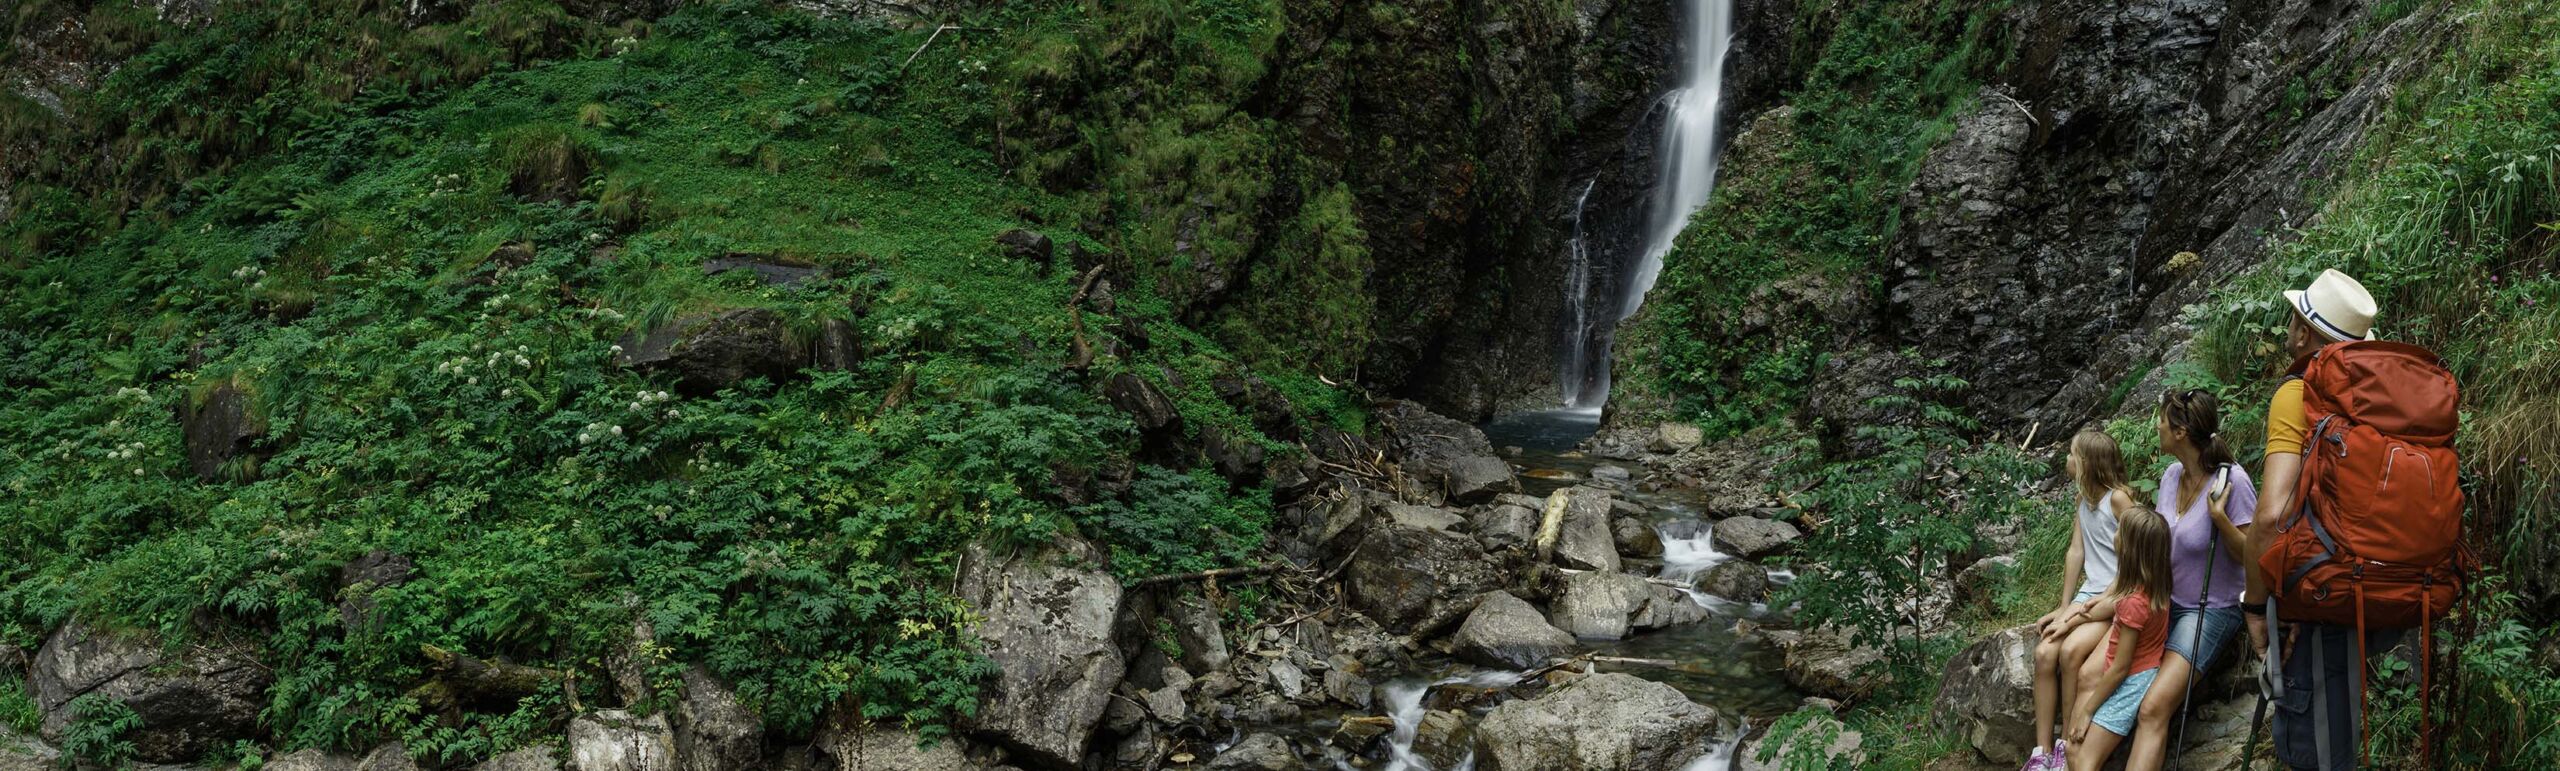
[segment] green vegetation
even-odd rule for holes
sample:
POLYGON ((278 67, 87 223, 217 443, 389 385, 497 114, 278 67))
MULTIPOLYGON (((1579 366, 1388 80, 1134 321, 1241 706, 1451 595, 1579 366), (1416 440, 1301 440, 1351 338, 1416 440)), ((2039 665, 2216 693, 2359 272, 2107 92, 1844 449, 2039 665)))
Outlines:
POLYGON ((1790 413, 1830 344, 1833 297, 1875 293, 1877 286, 1860 278, 1883 275, 1877 267, 1901 214, 1897 202, 1929 147, 1950 129, 1955 116, 1970 105, 1981 74, 2007 59, 1994 22, 2005 3, 1958 8, 1954 3, 1844 3, 1807 15, 1831 26, 1799 31, 1800 46, 1821 45, 1803 86, 1786 96, 1792 116, 1759 121, 1760 136, 1737 139, 1730 175, 1673 246, 1642 322, 1627 335, 1657 350, 1633 385, 1672 396, 1677 416, 1697 421, 1713 435, 1732 435, 1790 413))
MULTIPOLYGON (((636 620, 654 627, 662 689, 684 662, 704 662, 779 731, 806 732, 833 703, 936 734, 973 707, 985 664, 949 577, 966 543, 1034 544, 1073 532, 1108 544, 1119 575, 1224 567, 1253 555, 1271 518, 1269 493, 1205 473, 1135 463, 1129 489, 1070 506, 1053 481, 1129 463, 1137 433, 1090 385, 1124 371, 1173 387, 1188 429, 1291 452, 1206 388, 1214 376, 1258 376, 1144 290, 1121 289, 1118 314, 1154 338, 1079 375, 1065 367, 1076 331, 1067 306, 1078 276, 1001 256, 997 233, 1075 217, 1080 203, 1021 184, 996 157, 993 63, 1018 55, 1004 38, 948 35, 916 54, 928 33, 810 17, 751 2, 697 4, 654 22, 603 27, 530 0, 485 5, 460 22, 393 34, 398 12, 226 4, 206 34, 180 33, 104 5, 91 17, 129 25, 138 60, 68 113, 62 147, 93 140, 133 151, 127 166, 91 166, 98 153, 65 153, 1 229, 0 309, 0 488, 0 639, 30 648, 69 618, 148 629, 179 646, 218 629, 253 640, 279 675, 263 717, 281 751, 404 739, 412 752, 458 763, 556 732, 563 696, 534 696, 505 713, 443 712, 413 689, 427 677, 421 645, 576 670, 591 700, 636 620), (738 308, 778 313, 799 346, 832 320, 852 327, 859 363, 686 395, 670 378, 616 365, 631 332, 738 308), (238 395, 259 433, 211 484, 192 477, 174 413, 238 395), (338 567, 377 549, 415 560, 415 580, 373 589, 361 623, 341 615, 338 567), (699 267, 731 252, 821 271, 788 288, 699 267), (331 42, 352 29, 418 47, 362 54, 331 42)), ((1300 249, 1320 282, 1360 275, 1359 232, 1338 191, 1315 193, 1300 249)), ((1357 429, 1365 419, 1347 396, 1293 371, 1261 375, 1309 421, 1357 429)), ((1072 9, 1001 9, 988 26, 1041 30, 1072 9)), ((111 752, 118 722, 103 712, 79 734, 93 752, 111 752)), ((1100 349, 1108 319, 1087 313, 1083 335, 1100 349)), ((1055 229, 1069 254, 1103 244, 1055 229)), ((40 121, 6 124, 11 132, 65 128, 40 121)))

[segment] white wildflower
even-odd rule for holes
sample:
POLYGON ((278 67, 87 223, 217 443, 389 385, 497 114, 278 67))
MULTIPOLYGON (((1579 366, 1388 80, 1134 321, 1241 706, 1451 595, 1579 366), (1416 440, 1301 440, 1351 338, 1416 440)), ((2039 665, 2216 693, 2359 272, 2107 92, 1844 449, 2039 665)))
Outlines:
POLYGON ((609 428, 611 434, 618 437, 622 435, 623 433, 622 427, 615 425, 609 428))

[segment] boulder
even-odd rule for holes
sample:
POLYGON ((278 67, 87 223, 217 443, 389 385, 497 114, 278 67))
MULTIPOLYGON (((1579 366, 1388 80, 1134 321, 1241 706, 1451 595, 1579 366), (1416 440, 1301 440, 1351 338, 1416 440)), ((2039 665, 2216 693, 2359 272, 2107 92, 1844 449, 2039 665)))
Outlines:
POLYGON ((1213 672, 1223 668, 1231 658, 1229 646, 1223 631, 1219 611, 1204 598, 1194 595, 1181 597, 1163 610, 1162 617, 1171 623, 1182 652, 1182 666, 1194 671, 1213 672))
POLYGON ((1865 757, 1862 733, 1848 728, 1834 715, 1819 714, 1797 726, 1781 739, 1771 731, 1744 743, 1736 760, 1735 771, 1784 771, 1797 768, 1863 768, 1865 757), (1796 762, 1799 758, 1811 761, 1811 766, 1796 762))
POLYGON ((1672 771, 1703 754, 1720 721, 1716 711, 1689 701, 1672 687, 1617 672, 1585 676, 1531 699, 1508 702, 1493 709, 1476 728, 1479 766, 1492 771, 1672 771))
POLYGON ((249 394, 234 383, 226 381, 200 394, 180 400, 177 408, 190 470, 204 481, 218 481, 225 478, 225 468, 236 458, 253 457, 257 443, 267 434, 267 423, 251 409, 249 394))
MULTIPOLYGON (((355 771, 363 758, 327 752, 320 749, 306 749, 267 760, 261 767, 261 771, 355 771)), ((0 768, 7 768, 5 761, 0 761, 0 768)))
POLYGON ((1500 493, 1518 491, 1518 484, 1509 463, 1488 454, 1457 459, 1449 465, 1443 479, 1444 491, 1450 501, 1465 504, 1483 502, 1500 493))
POLYGON ((381 589, 403 585, 413 580, 416 565, 409 557, 384 550, 374 550, 351 561, 341 568, 339 578, 339 609, 342 625, 349 630, 371 629, 373 622, 371 617, 374 607, 373 593, 381 589))
POLYGON ((156 763, 188 762, 234 741, 258 736, 258 719, 272 675, 255 661, 246 647, 227 644, 195 645, 172 661, 157 642, 108 634, 76 621, 57 630, 38 651, 30 673, 43 738, 58 742, 74 720, 73 701, 90 694, 121 702, 140 716, 140 726, 123 737, 133 744, 135 759, 156 763))
POLYGON ((792 341, 787 322, 778 312, 763 308, 739 308, 684 316, 652 331, 631 333, 621 340, 617 364, 638 369, 673 373, 678 391, 695 396, 707 396, 756 376, 780 380, 809 364, 809 349, 792 341))
POLYGON ((1629 481, 1632 476, 1630 470, 1622 466, 1614 465, 1602 465, 1593 468, 1590 473, 1592 479, 1603 482, 1622 483, 1629 481))
POLYGON ((1049 237, 1036 231, 1016 228, 1005 231, 997 236, 996 241, 999 247, 1007 256, 1033 264, 1046 274, 1054 262, 1055 244, 1049 237))
POLYGON ((723 769, 756 767, 762 764, 764 726, 760 718, 741 704, 735 693, 700 664, 687 667, 681 676, 679 700, 671 711, 679 768, 685 771, 715 771, 723 769))
POLYGON ((1955 601, 1961 607, 1971 608, 1987 614, 1997 611, 1997 595, 2001 582, 2016 571, 2018 562, 2014 556, 2001 555, 1978 560, 1958 573, 1955 579, 1955 601))
POLYGON ((1181 422, 1180 413, 1168 395, 1154 384, 1134 374, 1124 372, 1113 376, 1104 388, 1104 398, 1116 408, 1128 415, 1142 432, 1155 433, 1179 430, 1181 422))
POLYGON ((626 710, 602 710, 577 717, 570 722, 566 737, 569 771, 672 771, 676 769, 675 738, 664 715, 636 716, 626 710))
POLYGON ((1427 768, 1450 769, 1462 767, 1473 754, 1472 744, 1474 727, 1465 712, 1451 709, 1436 709, 1425 712, 1417 723, 1415 737, 1411 747, 1415 756, 1427 764, 1427 768))
POLYGON ((1664 423, 1657 426, 1648 448, 1657 453, 1677 453, 1696 448, 1703 442, 1703 432, 1698 425, 1682 423, 1664 423))
POLYGON ((849 320, 838 318, 828 318, 821 322, 813 354, 813 366, 817 369, 831 371, 851 371, 860 364, 860 334, 858 328, 849 320))
POLYGON ((1646 587, 1650 596, 1629 618, 1630 629, 1646 631, 1705 620, 1709 615, 1708 611, 1680 590, 1648 581, 1646 587))
POLYGON ((1554 554, 1555 562, 1567 568, 1614 572, 1622 569, 1615 538, 1610 529, 1610 493, 1599 488, 1577 486, 1558 490, 1551 495, 1546 505, 1551 510, 1562 506, 1554 554))
POLYGON ((395 741, 378 746, 357 763, 353 771, 420 771, 420 767, 403 743, 395 741))
POLYGON ((1552 610, 1556 627, 1577 637, 1600 639, 1619 639, 1625 637, 1632 627, 1631 620, 1656 601, 1653 585, 1639 577, 1619 573, 1594 571, 1567 575, 1552 610))
POLYGON ((979 768, 964 756, 957 740, 945 739, 928 748, 919 747, 920 737, 912 731, 868 722, 839 711, 831 715, 827 725, 813 737, 813 750, 838 771, 957 771, 979 768))
POLYGON ((1760 602, 1766 598, 1769 582, 1768 571, 1758 564, 1739 560, 1722 562, 1702 574, 1696 581, 1696 587, 1701 591, 1738 602, 1760 602))
POLYGON ((1381 507, 1392 523, 1399 527, 1441 530, 1451 530, 1466 522, 1465 518, 1456 512, 1427 506, 1390 502, 1381 507))
POLYGON ((1478 539, 1487 551, 1496 551, 1527 546, 1534 541, 1539 521, 1539 511, 1509 503, 1502 503, 1480 510, 1472 520, 1472 527, 1478 539))
POLYGON ((1471 601, 1477 594, 1499 585, 1503 575, 1473 536, 1389 520, 1374 522, 1360 541, 1345 574, 1345 591, 1354 607, 1385 624, 1408 626, 1430 619, 1454 602, 1471 601))
POLYGON ((705 275, 716 276, 733 272, 749 276, 757 283, 768 286, 791 288, 812 279, 827 276, 827 270, 794 258, 785 258, 778 255, 740 252, 729 252, 720 257, 704 261, 701 266, 705 275))
POLYGON ((1748 559, 1754 559, 1783 552, 1796 540, 1801 537, 1801 532, 1792 524, 1751 516, 1742 516, 1719 521, 1713 526, 1712 543, 1716 549, 1724 553, 1748 559))
POLYGON ((560 771, 561 765, 559 760, 560 748, 556 743, 542 743, 500 754, 472 767, 472 771, 560 771))
POLYGON ((1789 683, 1807 693, 1841 699, 1854 699, 1870 692, 1885 679, 1879 668, 1870 666, 1882 661, 1882 652, 1872 647, 1852 643, 1848 632, 1832 625, 1807 631, 1785 630, 1770 631, 1767 636, 1781 649, 1785 676, 1789 683))
POLYGON ((1101 569, 1101 553, 1083 541, 1068 539, 1054 549, 1004 555, 980 543, 967 549, 959 583, 959 596, 983 618, 975 630, 997 672, 982 692, 980 712, 964 721, 968 727, 1037 763, 1066 767, 1082 761, 1088 740, 1125 668, 1112 637, 1112 626, 1123 600, 1120 582, 1101 569))
POLYGON ((1620 515, 1612 519, 1611 530, 1618 553, 1623 557, 1654 559, 1662 557, 1664 553, 1664 546, 1659 534, 1651 524, 1635 517, 1620 515))
POLYGON ((1940 690, 1932 704, 1931 723, 1947 734, 1961 737, 1987 759, 2007 767, 2023 763, 2027 749, 2033 745, 2033 650, 2038 640, 2031 625, 2009 628, 1976 641, 1948 660, 1943 671, 1940 690))
POLYGON ((1271 734, 1256 734, 1247 737, 1216 755, 1206 766, 1212 771, 1292 771, 1306 767, 1283 738, 1271 734))
POLYGON ((1550 624, 1533 605, 1504 591, 1486 592, 1452 638, 1458 658, 1483 666, 1508 669, 1522 669, 1542 665, 1555 658, 1571 654, 1575 641, 1573 635, 1550 624))

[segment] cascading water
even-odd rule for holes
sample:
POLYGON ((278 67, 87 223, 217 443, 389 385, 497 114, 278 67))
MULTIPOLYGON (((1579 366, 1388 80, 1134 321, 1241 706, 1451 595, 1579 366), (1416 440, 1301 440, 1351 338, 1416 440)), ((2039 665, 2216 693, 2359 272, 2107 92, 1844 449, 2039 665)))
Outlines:
POLYGON ((1733 0, 1687 0, 1688 15, 1681 84, 1663 99, 1669 117, 1663 132, 1655 190, 1645 242, 1633 265, 1620 270, 1614 297, 1593 298, 1591 260, 1583 230, 1583 202, 1591 192, 1589 184, 1576 204, 1573 239, 1569 242, 1566 300, 1568 332, 1560 359, 1564 366, 1560 382, 1567 407, 1597 407, 1606 401, 1609 385, 1608 336, 1597 327, 1614 325, 1635 313, 1661 272, 1663 258, 1692 214, 1707 202, 1714 186, 1718 147, 1717 124, 1725 59, 1730 48, 1733 0), (1596 319, 1589 309, 1596 306, 1613 308, 1614 314, 1596 319))

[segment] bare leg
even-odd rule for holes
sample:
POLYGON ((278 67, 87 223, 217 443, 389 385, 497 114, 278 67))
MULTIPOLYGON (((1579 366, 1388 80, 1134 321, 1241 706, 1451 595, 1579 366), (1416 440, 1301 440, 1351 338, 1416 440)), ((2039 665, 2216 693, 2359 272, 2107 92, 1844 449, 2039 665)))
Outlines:
MULTIPOLYGON (((2093 623, 2081 625, 2068 634, 2062 644, 2062 656, 2057 670, 2063 675, 2059 692, 2059 703, 2067 708, 2079 697, 2081 678, 2073 675, 2079 672, 2094 659, 2093 655, 2103 643, 2108 625, 2093 623)), ((2042 746, 2050 746, 2052 741, 2048 738, 2042 746)))
POLYGON ((2064 647, 2062 641, 2044 641, 2035 646, 2033 657, 2034 667, 2033 690, 2036 742, 2033 749, 2039 750, 2051 747, 2054 741, 2057 705, 2070 703, 2060 696, 2062 686, 2072 679, 2065 674, 2077 668, 2065 669, 2062 662, 2064 647))
POLYGON ((2164 766, 2167 744, 2176 728, 2177 715, 2191 678, 2192 666, 2181 654, 2169 653, 2163 657, 2155 681, 2141 704, 2130 757, 2126 767, 2127 771, 2158 771, 2164 766))
POLYGON ((2105 728, 2092 725, 2081 742, 2070 749, 2068 766, 2073 771, 2097 771, 2103 767, 2108 758, 2123 739, 2105 728))

